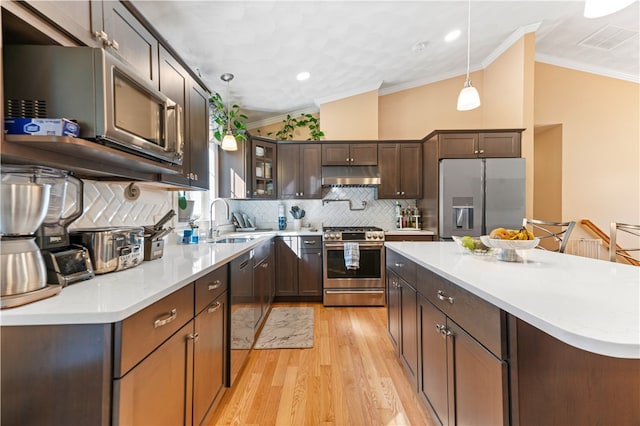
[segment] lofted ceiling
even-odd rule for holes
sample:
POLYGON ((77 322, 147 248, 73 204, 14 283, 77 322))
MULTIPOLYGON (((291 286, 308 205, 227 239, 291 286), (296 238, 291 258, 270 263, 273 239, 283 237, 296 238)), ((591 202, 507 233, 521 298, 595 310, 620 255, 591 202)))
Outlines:
MULTIPOLYGON (((212 90, 240 105, 249 118, 249 128, 281 120, 284 114, 318 110, 321 103, 377 89, 384 94, 458 76, 462 87, 466 70, 468 1, 217 1, 169 1, 137 0, 132 2, 212 90), (444 42, 445 35, 456 28, 462 33, 454 42, 444 42), (311 72, 311 79, 298 82, 295 75, 302 71, 311 72), (220 80, 220 75, 229 72, 236 76, 228 85, 220 80)), ((584 1, 528 1, 524 0, 494 1, 471 0, 471 72, 484 68, 525 33, 536 32, 536 60, 640 83, 639 2, 635 2, 624 10, 602 18, 588 19, 583 16, 584 1)))

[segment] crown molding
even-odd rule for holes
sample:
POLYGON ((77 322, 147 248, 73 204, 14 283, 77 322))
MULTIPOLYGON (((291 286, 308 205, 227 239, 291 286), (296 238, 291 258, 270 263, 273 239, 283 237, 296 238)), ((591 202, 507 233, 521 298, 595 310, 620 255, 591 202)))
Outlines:
POLYGON ((382 80, 373 84, 356 88, 351 89, 347 91, 319 98, 315 98, 314 102, 318 107, 323 104, 330 102, 347 98, 353 96, 368 92, 375 90, 379 90, 382 84, 382 80))
POLYGON ((268 125, 281 122, 286 119, 287 115, 289 115, 293 117, 297 117, 302 114, 314 114, 319 112, 319 108, 316 106, 311 106, 306 108, 297 110, 287 113, 282 114, 277 116, 271 117, 265 119, 247 123, 247 129, 249 130, 262 127, 268 125))
POLYGON ((503 54, 515 43, 519 40, 525 35, 529 33, 536 32, 542 23, 539 22, 520 27, 511 34, 492 52, 481 62, 482 69, 485 69, 499 57, 503 54))
POLYGON ((591 66, 575 61, 542 54, 536 54, 536 62, 539 62, 584 72, 627 81, 635 83, 640 83, 640 76, 621 72, 612 72, 611 70, 598 67, 591 66))

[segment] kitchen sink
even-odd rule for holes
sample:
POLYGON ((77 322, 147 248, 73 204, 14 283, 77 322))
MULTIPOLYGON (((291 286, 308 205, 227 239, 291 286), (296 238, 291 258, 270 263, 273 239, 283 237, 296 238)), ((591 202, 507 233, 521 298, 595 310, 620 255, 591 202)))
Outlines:
POLYGON ((249 242, 258 238, 260 237, 258 236, 244 236, 240 237, 228 237, 211 240, 207 241, 208 243, 221 244, 233 244, 244 243, 249 242))

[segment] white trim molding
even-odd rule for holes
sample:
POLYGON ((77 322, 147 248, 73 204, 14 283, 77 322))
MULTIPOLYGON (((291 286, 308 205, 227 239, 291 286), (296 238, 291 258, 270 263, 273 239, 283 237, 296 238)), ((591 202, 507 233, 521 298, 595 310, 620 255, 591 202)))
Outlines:
POLYGON ((375 90, 379 90, 382 84, 382 80, 373 84, 356 88, 354 88, 344 92, 331 95, 314 99, 314 102, 318 107, 323 104, 334 101, 344 99, 349 97, 358 95, 375 90))

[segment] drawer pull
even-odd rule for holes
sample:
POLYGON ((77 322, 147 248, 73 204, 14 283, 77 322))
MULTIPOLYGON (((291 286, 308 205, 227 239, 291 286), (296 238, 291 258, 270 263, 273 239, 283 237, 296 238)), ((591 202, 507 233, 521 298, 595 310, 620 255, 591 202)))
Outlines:
POLYGON ((220 287, 222 283, 221 282, 220 280, 215 280, 213 284, 209 284, 208 286, 208 290, 211 291, 212 291, 220 287))
POLYGON ((154 328, 157 328, 165 325, 173 321, 177 318, 177 309, 173 308, 165 319, 158 319, 154 321, 154 328))
POLYGON ((395 263, 394 265, 396 266, 394 267, 401 268, 405 265, 401 263, 395 263))
POLYGON ((316 244, 316 241, 310 240, 303 240, 303 243, 306 244, 312 245, 316 244))
POLYGON ((437 298, 442 301, 447 301, 452 304, 454 303, 454 298, 451 296, 447 296, 442 290, 438 290, 437 293, 437 298))
POLYGON ((208 307, 207 310, 208 313, 212 313, 218 310, 219 310, 222 305, 219 301, 216 301, 216 302, 208 307))

